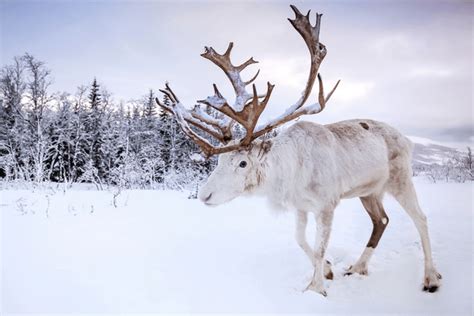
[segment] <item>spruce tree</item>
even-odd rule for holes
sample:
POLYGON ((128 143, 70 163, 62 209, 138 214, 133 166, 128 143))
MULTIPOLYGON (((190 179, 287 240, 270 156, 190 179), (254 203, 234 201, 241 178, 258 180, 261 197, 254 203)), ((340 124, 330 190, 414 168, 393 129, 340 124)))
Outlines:
POLYGON ((87 120, 86 127, 86 131, 88 138, 90 159, 93 167, 97 170, 98 178, 103 179, 105 171, 103 160, 103 136, 102 114, 100 87, 95 77, 94 79, 89 94, 89 101, 90 111, 87 120))

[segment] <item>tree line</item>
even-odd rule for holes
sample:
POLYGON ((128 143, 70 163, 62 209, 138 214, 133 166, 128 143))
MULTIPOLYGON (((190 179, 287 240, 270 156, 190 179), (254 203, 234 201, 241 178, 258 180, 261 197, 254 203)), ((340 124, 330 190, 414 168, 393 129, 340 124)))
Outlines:
POLYGON ((124 188, 166 188, 177 189, 187 187, 192 187, 208 174, 214 161, 195 161, 190 158, 191 154, 198 151, 195 145, 185 136, 172 116, 158 109, 155 102, 155 94, 152 89, 144 97, 124 103, 114 101, 109 92, 100 86, 95 77, 89 86, 80 86, 74 94, 66 93, 50 93, 51 72, 42 61, 29 54, 13 58, 13 64, 3 66, 0 70, 0 178, 9 181, 15 180, 40 182, 47 181, 72 183, 77 182, 86 182, 93 183, 99 188, 110 185, 117 185, 124 188))

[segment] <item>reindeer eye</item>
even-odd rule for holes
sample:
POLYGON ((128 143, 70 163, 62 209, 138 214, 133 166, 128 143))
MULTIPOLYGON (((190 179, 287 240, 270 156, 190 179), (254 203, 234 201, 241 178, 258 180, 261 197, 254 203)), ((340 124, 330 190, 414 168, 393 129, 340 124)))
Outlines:
POLYGON ((239 165, 239 167, 244 168, 247 166, 247 162, 245 161, 241 161, 239 165))

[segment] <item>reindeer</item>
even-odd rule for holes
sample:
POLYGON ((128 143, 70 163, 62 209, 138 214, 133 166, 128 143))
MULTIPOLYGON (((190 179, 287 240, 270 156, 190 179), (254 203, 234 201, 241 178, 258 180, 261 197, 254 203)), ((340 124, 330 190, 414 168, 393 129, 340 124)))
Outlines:
POLYGON ((301 98, 280 116, 262 125, 257 125, 258 120, 268 103, 274 86, 268 82, 265 94, 259 94, 254 83, 249 93, 246 88, 257 78, 259 71, 249 81, 244 81, 240 74, 247 66, 258 62, 251 58, 236 67, 229 58, 233 47, 232 41, 223 55, 219 54, 211 47, 205 47, 205 52, 201 56, 211 61, 223 70, 232 84, 236 97, 232 106, 222 95, 214 83, 214 94, 201 101, 191 110, 187 110, 167 83, 163 90, 164 100, 155 99, 164 110, 174 115, 181 128, 200 148, 205 156, 219 155, 218 164, 199 193, 199 199, 207 205, 213 206, 225 203, 241 195, 258 194, 266 196, 273 206, 285 209, 290 208, 296 210, 296 240, 314 266, 313 278, 306 288, 327 296, 322 279, 333 277, 329 262, 324 259, 330 235, 334 211, 340 200, 359 197, 373 224, 372 232, 366 247, 357 262, 348 268, 346 275, 356 273, 367 276, 369 261, 389 221, 382 202, 385 193, 391 194, 401 205, 412 219, 420 235, 424 254, 424 291, 435 292, 440 285, 441 276, 434 267, 426 217, 419 206, 412 178, 411 161, 412 143, 395 129, 384 123, 366 119, 355 119, 324 125, 303 121, 297 122, 273 138, 265 139, 261 137, 276 128, 301 116, 321 113, 340 82, 325 96, 322 78, 318 72, 319 67, 328 52, 319 39, 322 14, 316 14, 316 22, 314 26, 310 23, 310 11, 304 16, 295 6, 291 5, 296 17, 288 20, 303 38, 310 52, 311 62, 309 76, 301 98), (309 214, 315 217, 317 229, 314 249, 307 243, 305 231, 309 214), (310 105, 304 105, 309 97, 317 77, 319 87, 318 102, 310 105), (245 134, 238 141, 234 135, 236 122, 244 128, 245 134), (213 108, 220 116, 209 115, 201 106, 213 108), (202 136, 204 131, 217 141, 212 142, 202 136), (222 145, 214 145, 218 140, 222 145))

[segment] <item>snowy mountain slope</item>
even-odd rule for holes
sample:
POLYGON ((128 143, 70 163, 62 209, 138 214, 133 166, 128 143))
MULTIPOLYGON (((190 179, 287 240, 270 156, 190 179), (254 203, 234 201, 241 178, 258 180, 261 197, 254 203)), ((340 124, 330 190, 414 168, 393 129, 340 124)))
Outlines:
MULTIPOLYGON (((274 214, 261 199, 237 199, 222 207, 209 208, 194 200, 188 200, 186 194, 169 191, 122 191, 115 202, 119 207, 113 208, 113 192, 77 189, 65 192, 41 189, 0 191, 2 248, 2 314, 35 312, 40 313, 123 313, 168 312, 299 313, 378 313, 468 315, 472 314, 472 184, 443 183, 431 184, 416 178, 420 202, 428 217, 435 261, 443 277, 443 285, 436 294, 422 293, 423 263, 421 245, 414 225, 393 199, 387 198, 385 203, 390 222, 369 266, 369 275, 343 277, 344 269, 353 264, 365 246, 371 231, 371 222, 357 199, 344 201, 337 209, 328 252, 335 274, 334 281, 327 281, 328 298, 309 292, 301 293, 313 271, 307 259, 294 240, 294 218, 290 212, 274 214)), ((307 235, 315 236, 313 227, 307 235)))
POLYGON ((442 164, 444 163, 460 152, 460 150, 451 147, 443 143, 434 141, 430 139, 412 136, 409 136, 410 140, 414 143, 413 158, 413 165, 419 165, 442 164))

